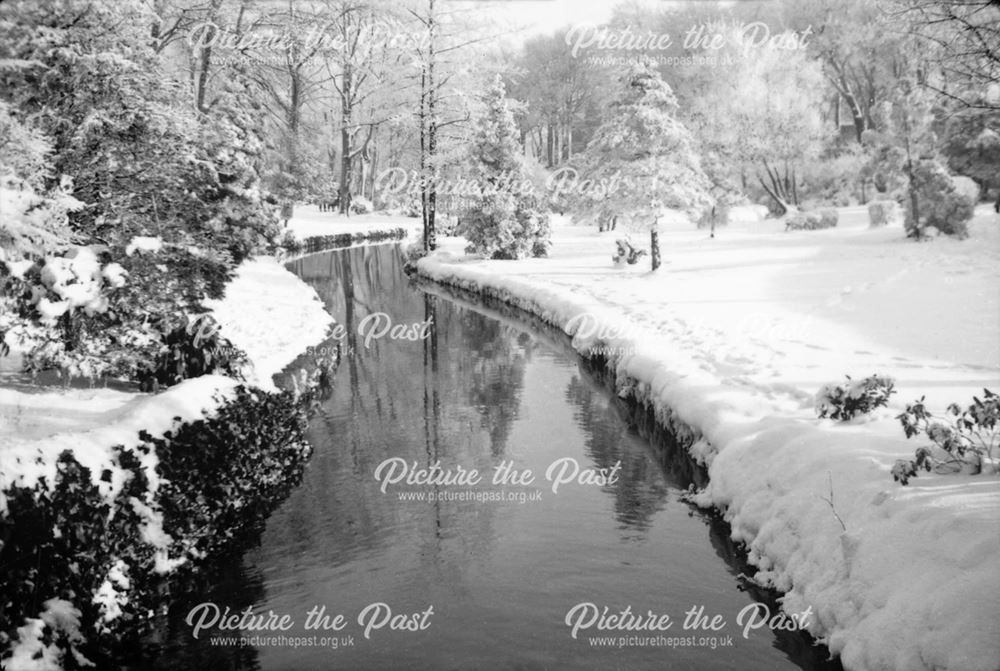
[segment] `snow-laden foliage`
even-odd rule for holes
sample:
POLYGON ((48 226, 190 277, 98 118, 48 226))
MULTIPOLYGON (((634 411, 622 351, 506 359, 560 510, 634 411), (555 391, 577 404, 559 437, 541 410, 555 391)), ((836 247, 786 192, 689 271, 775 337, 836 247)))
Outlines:
POLYGON ((10 671, 57 671, 67 668, 86 668, 94 665, 78 650, 86 641, 80 630, 81 612, 68 601, 57 597, 44 601, 42 611, 37 618, 26 618, 25 624, 17 629, 17 637, 10 651, 10 656, 4 660, 4 668, 10 671))
POLYGON ((11 113, 10 106, 0 100, 0 212, 3 216, 3 225, 0 229, 0 260, 7 256, 17 259, 27 256, 36 257, 48 250, 62 250, 74 238, 68 223, 68 213, 82 208, 83 204, 72 196, 72 181, 67 177, 52 181, 51 145, 46 136, 35 127, 25 124, 11 113))
POLYGON ((833 208, 822 208, 824 209, 813 211, 794 211, 785 218, 786 231, 797 230, 817 230, 836 227, 839 217, 837 210, 833 208))
POLYGON ((0 70, 4 103, 11 112, 1 118, 31 118, 35 126, 20 131, 2 150, 15 157, 16 178, 26 185, 4 200, 13 202, 12 232, 0 237, 7 262, 63 256, 69 232, 76 244, 100 249, 101 263, 119 263, 128 284, 105 304, 59 314, 60 300, 35 296, 11 271, 2 278, 19 304, 13 312, 26 322, 0 326, 31 331, 35 343, 26 360, 32 368, 56 366, 78 374, 137 375, 151 367, 172 324, 197 311, 202 300, 219 296, 236 263, 270 244, 278 230, 273 210, 262 200, 258 170, 264 147, 260 134, 262 114, 237 75, 220 84, 210 112, 202 115, 186 103, 185 83, 169 78, 147 32, 154 18, 145 4, 136 0, 110 3, 69 0, 57 3, 10 2, 0 5, 1 59, 22 65, 0 70), (136 239, 163 239, 165 249, 152 263, 148 254, 129 254, 127 247, 136 239), (26 187, 35 188, 42 201, 36 204, 26 187))
POLYGON ((856 417, 869 414, 878 408, 887 406, 890 395, 895 393, 893 380, 889 377, 874 375, 854 382, 848 375, 845 383, 828 383, 817 393, 815 401, 816 412, 820 418, 828 418, 841 421, 847 421, 856 417))
POLYGON ((865 131, 864 142, 874 149, 867 171, 873 175, 876 186, 897 197, 903 203, 907 236, 918 239, 925 237, 925 231, 930 228, 961 238, 967 236, 967 222, 973 217, 975 201, 958 191, 938 150, 938 138, 935 131, 936 103, 929 93, 912 80, 904 79, 891 99, 876 107, 876 130, 865 131))
MULTIPOLYGON (((150 616, 165 604, 164 575, 179 576, 229 549, 240 548, 258 534, 268 515, 298 481, 310 450, 304 436, 308 396, 297 400, 291 393, 271 394, 237 386, 209 417, 176 422, 164 435, 132 434, 129 445, 87 445, 107 456, 109 466, 101 473, 86 467, 88 449, 63 451, 52 464, 51 475, 28 483, 9 478, 0 495, 0 566, 0 651, 5 669, 82 668, 84 659, 93 660, 98 668, 110 668, 124 641, 141 633, 150 616)), ((156 410, 148 406, 143 412, 145 423, 156 410)))
POLYGON ((623 223, 637 230, 650 230, 666 208, 689 211, 692 219, 697 219, 703 209, 713 205, 708 193, 710 184, 703 171, 690 133, 677 117, 678 106, 672 91, 652 66, 641 63, 633 66, 619 79, 616 100, 588 146, 583 161, 582 179, 589 187, 574 209, 577 219, 607 221, 616 217, 623 223))
POLYGON ((374 210, 374 205, 370 200, 359 194, 351 197, 350 210, 352 214, 371 214, 374 210))
POLYGON ((528 172, 523 159, 513 115, 508 105, 503 81, 498 75, 485 94, 485 108, 479 118, 470 150, 471 177, 476 189, 461 217, 460 233, 469 241, 467 252, 498 259, 516 259, 528 256, 546 256, 550 234, 548 216, 540 210, 538 196, 532 188, 523 188, 528 181, 528 172))
MULTIPOLYGON (((717 191, 734 191, 740 183, 754 195, 783 197, 791 205, 800 197, 817 197, 818 193, 800 193, 794 171, 808 170, 808 164, 817 163, 823 146, 830 134, 822 116, 827 82, 819 64, 803 50, 762 49, 754 46, 742 23, 715 20, 705 25, 708 32, 724 37, 721 48, 712 51, 712 61, 692 68, 685 83, 687 107, 681 113, 698 140, 697 148, 703 157, 702 165, 717 191), (791 182, 775 184, 759 174, 762 167, 768 176, 772 166, 783 166, 791 182)), ((774 39, 791 39, 787 33, 774 39)), ((826 171, 826 160, 820 166, 826 171)), ((819 180, 811 180, 819 188, 819 180)))
POLYGON ((923 398, 906 406, 906 410, 897 417, 901 424, 907 437, 922 436, 930 440, 931 445, 918 448, 913 460, 898 460, 892 470, 893 479, 905 485, 922 470, 939 472, 996 473, 1000 464, 997 459, 1000 455, 1000 396, 985 388, 983 398, 973 397, 973 403, 963 410, 955 403, 949 404, 944 420, 938 420, 926 409, 923 398))

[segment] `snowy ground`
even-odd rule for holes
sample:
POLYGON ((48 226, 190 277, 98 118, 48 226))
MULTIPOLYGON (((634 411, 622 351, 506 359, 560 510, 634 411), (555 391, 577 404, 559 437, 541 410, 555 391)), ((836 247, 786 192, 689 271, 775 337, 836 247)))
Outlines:
MULTIPOLYGON (((701 498, 725 510, 736 537, 746 542, 762 579, 785 591, 788 612, 814 608, 810 630, 840 656, 848 669, 938 669, 996 671, 1000 653, 1000 592, 994 587, 1000 567, 1000 477, 922 474, 905 488, 892 481, 889 470, 897 458, 911 458, 919 440, 906 441, 895 417, 905 404, 926 394, 929 409, 939 415, 952 400, 965 406, 984 387, 1000 389, 1000 217, 982 208, 966 241, 939 239, 920 244, 905 240, 900 229, 869 229, 863 208, 847 208, 837 229, 786 233, 778 222, 747 223, 720 229, 715 240, 689 226, 668 226, 661 236, 666 265, 653 275, 646 258, 637 266, 612 267, 613 241, 624 233, 556 225, 551 258, 512 262, 473 260, 463 255, 464 240, 444 239, 442 250, 418 264, 425 276, 504 298, 561 326, 587 312, 611 332, 575 338, 574 343, 585 354, 597 344, 617 363, 620 378, 636 381, 635 394, 674 414, 702 436, 692 450, 710 466, 711 485, 701 498), (891 405, 869 419, 843 423, 815 419, 814 396, 822 384, 876 373, 894 376, 898 391, 891 405)), ((636 246, 648 246, 646 236, 632 235, 636 246)))
MULTIPOLYGON (((186 422, 211 414, 236 383, 222 376, 206 376, 185 381, 158 395, 122 392, 108 389, 30 388, 23 385, 0 387, 0 491, 16 481, 29 485, 54 467, 55 460, 64 449, 71 449, 82 464, 93 465, 91 472, 98 478, 104 467, 113 468, 111 446, 135 443, 142 428, 157 436, 172 427, 175 416, 186 422)), ((333 320, 324 309, 314 290, 271 258, 265 257, 244 262, 227 288, 224 300, 208 302, 224 336, 247 353, 253 368, 249 381, 264 389, 275 389, 271 378, 312 345, 323 341, 333 320)), ((0 512, 5 506, 0 496, 0 512)))
POLYGON ((331 212, 320 212, 318 206, 310 205, 296 205, 288 227, 300 241, 310 237, 342 234, 369 233, 376 231, 383 231, 401 227, 412 233, 420 228, 422 224, 420 218, 408 217, 380 212, 371 214, 345 216, 331 212))
POLYGON ((269 390, 274 390, 273 378, 309 347, 318 344, 326 338, 333 319, 325 310, 315 290, 270 257, 260 257, 241 265, 234 280, 227 286, 224 298, 218 301, 205 301, 220 326, 220 333, 247 354, 254 367, 254 383, 269 390))

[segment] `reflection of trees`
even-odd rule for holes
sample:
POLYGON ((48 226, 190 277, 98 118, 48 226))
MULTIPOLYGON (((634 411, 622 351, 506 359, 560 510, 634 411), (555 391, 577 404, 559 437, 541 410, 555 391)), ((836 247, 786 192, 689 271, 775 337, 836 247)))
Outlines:
POLYGON ((597 468, 609 468, 621 461, 620 475, 617 482, 605 488, 614 494, 616 517, 622 525, 641 530, 647 529, 654 514, 664 506, 667 495, 667 488, 654 461, 650 459, 645 449, 638 449, 626 439, 627 428, 609 399, 607 392, 598 388, 574 374, 565 391, 566 398, 575 408, 574 417, 586 434, 585 449, 597 468))
POLYGON ((455 366, 452 376, 464 382, 464 403, 477 411, 480 427, 489 434, 490 454, 496 459, 501 458, 506 450, 512 425, 517 418, 526 367, 533 345, 530 339, 521 339, 515 329, 470 310, 459 311, 458 318, 466 335, 462 351, 454 353, 452 360, 455 366))
POLYGON ((493 508, 469 501, 404 505, 380 492, 372 474, 382 460, 397 456, 424 466, 439 460, 443 467, 458 465, 488 472, 504 451, 517 410, 530 342, 509 327, 502 328, 492 319, 421 292, 402 272, 402 253, 395 245, 375 245, 309 256, 288 266, 316 289, 330 314, 347 329, 345 360, 340 365, 332 395, 311 421, 310 440, 317 448, 303 484, 269 527, 269 541, 299 553, 318 552, 339 564, 379 546, 388 552, 400 551, 410 543, 410 556, 426 564, 428 575, 453 570, 472 555, 485 551, 492 539, 483 527, 491 524, 493 508), (367 349, 357 333, 358 322, 374 312, 385 312, 396 324, 434 320, 426 341, 373 340, 367 349), (417 525, 418 535, 399 530, 406 525, 417 525))

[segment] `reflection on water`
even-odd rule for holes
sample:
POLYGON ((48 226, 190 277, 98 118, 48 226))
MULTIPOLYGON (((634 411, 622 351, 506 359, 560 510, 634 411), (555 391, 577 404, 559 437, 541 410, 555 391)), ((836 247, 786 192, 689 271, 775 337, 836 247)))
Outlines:
POLYGON ((270 519, 259 546, 246 554, 228 577, 174 608, 165 641, 171 653, 159 661, 160 668, 303 669, 749 669, 823 668, 820 653, 796 635, 791 642, 760 630, 743 639, 735 622, 736 614, 755 598, 737 588, 741 566, 728 543, 723 525, 678 501, 691 477, 639 434, 650 432, 640 413, 614 398, 557 336, 509 317, 505 309, 480 305, 406 280, 398 247, 372 246, 312 256, 295 262, 291 268, 315 287, 333 315, 350 329, 332 394, 312 420, 309 436, 316 449, 302 484, 270 519), (334 650, 317 646, 261 645, 228 656, 192 639, 182 616, 199 601, 291 614, 296 623, 287 636, 312 636, 303 627, 306 612, 318 605, 353 620, 368 603, 386 602, 396 614, 415 614, 434 606, 430 627, 423 632, 375 631, 367 641, 352 620, 341 635, 354 637, 334 650), (568 610, 581 602, 669 614, 677 621, 667 637, 688 637, 679 620, 695 604, 730 621, 721 635, 734 635, 734 647, 592 646, 585 632, 575 641, 563 621, 568 610), (474 487, 393 485, 384 494, 373 474, 381 462, 395 456, 422 467, 480 469, 485 481, 474 487), (397 324, 433 321, 429 338, 414 341, 361 338, 353 331, 365 315, 383 311, 397 324), (554 494, 544 475, 550 463, 572 457, 583 468, 620 468, 617 480, 603 484, 565 484, 554 494), (537 474, 532 485, 494 486, 488 479, 501 463, 537 474), (482 495, 487 491, 541 498, 526 502, 441 499, 460 490, 482 495), (435 494, 434 500, 404 500, 399 493, 435 494))

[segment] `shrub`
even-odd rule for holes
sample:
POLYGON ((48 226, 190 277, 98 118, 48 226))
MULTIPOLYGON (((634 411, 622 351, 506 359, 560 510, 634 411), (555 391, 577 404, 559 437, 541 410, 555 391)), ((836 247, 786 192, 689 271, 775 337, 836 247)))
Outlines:
POLYGON ((902 210, 896 200, 886 199, 884 200, 874 200, 868 204, 868 209, 870 224, 872 228, 885 226, 900 227, 903 225, 903 215, 902 210))
POLYGON ((963 238, 968 236, 967 223, 974 214, 975 200, 959 191, 953 178, 942 165, 935 161, 923 161, 916 166, 915 182, 919 185, 917 190, 920 221, 914 221, 911 198, 904 198, 905 222, 908 237, 919 238, 924 237, 924 230, 929 227, 933 227, 945 234, 963 238))
POLYGON ((980 194, 980 187, 974 180, 967 176, 955 175, 952 179, 956 192, 969 200, 974 204, 979 202, 980 194))
POLYGON ((848 375, 844 384, 831 383, 824 386, 817 395, 815 401, 815 408, 819 418, 829 418, 842 421, 847 421, 857 416, 871 414, 876 408, 887 406, 889 397, 894 393, 894 381, 888 377, 873 375, 856 382, 848 375))
POLYGON ((701 210, 699 217, 696 223, 698 228, 713 228, 717 226, 724 226, 729 224, 731 207, 725 203, 721 203, 701 210))
POLYGON ((838 211, 834 208, 824 208, 819 210, 820 216, 820 228, 829 228, 836 227, 839 220, 839 216, 838 211))
POLYGON ((972 474, 997 471, 997 456, 993 453, 1000 448, 1000 430, 997 425, 1000 418, 1000 396, 985 388, 983 400, 973 397, 973 403, 963 410, 953 402, 946 410, 948 417, 943 421, 936 421, 924 405, 924 397, 906 407, 905 411, 897 416, 908 439, 921 434, 931 441, 931 445, 918 448, 913 460, 898 460, 892 470, 893 479, 904 485, 921 471, 950 472, 966 471, 972 474))
POLYGON ((247 545, 261 529, 267 516, 297 483, 310 450, 305 440, 305 404, 297 402, 291 393, 270 394, 238 386, 235 397, 221 407, 214 417, 186 423, 159 437, 140 432, 140 443, 133 449, 113 448, 123 487, 113 499, 103 493, 100 486, 115 476, 108 470, 96 477, 67 450, 58 457, 51 482, 41 478, 32 488, 15 486, 4 491, 8 509, 0 517, 0 625, 0 652, 17 636, 15 629, 27 618, 37 618, 43 602, 64 598, 80 611, 81 634, 87 639, 74 641, 74 648, 102 668, 113 668, 106 658, 121 648, 123 635, 141 633, 150 612, 161 605, 164 571, 191 571, 206 560, 247 545), (160 486, 151 486, 150 462, 154 463, 160 486), (161 520, 165 536, 156 539, 155 520, 161 520), (108 618, 109 608, 121 611, 108 618), (105 585, 114 582, 110 595, 105 585))
POLYGON ((353 214, 368 214, 374 211, 374 207, 371 201, 361 195, 352 195, 350 203, 350 212, 353 214))
POLYGON ((314 253, 327 250, 349 247, 362 242, 379 242, 391 240, 404 240, 407 236, 407 230, 401 227, 391 229, 383 229, 367 232, 345 233, 323 236, 312 236, 305 239, 302 243, 300 251, 306 253, 314 253))
POLYGON ((172 386, 186 379, 209 374, 222 374, 238 380, 245 380, 243 372, 248 363, 245 353, 219 334, 219 325, 208 313, 192 317, 185 317, 185 323, 167 327, 163 337, 163 347, 152 366, 139 378, 143 391, 155 391, 161 386, 172 386))
POLYGON ((796 211, 786 217, 786 231, 793 230, 817 230, 834 227, 838 224, 838 214, 836 210, 832 208, 826 208, 818 211, 796 211))
POLYGON ((303 243, 299 240, 291 230, 286 230, 276 245, 288 255, 296 255, 301 253, 304 247, 303 243))

